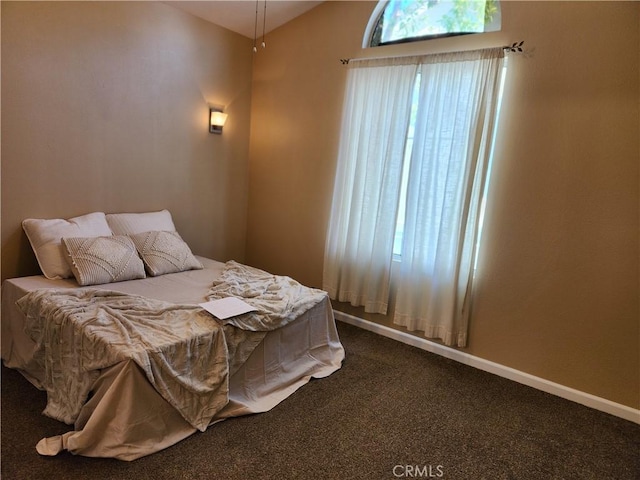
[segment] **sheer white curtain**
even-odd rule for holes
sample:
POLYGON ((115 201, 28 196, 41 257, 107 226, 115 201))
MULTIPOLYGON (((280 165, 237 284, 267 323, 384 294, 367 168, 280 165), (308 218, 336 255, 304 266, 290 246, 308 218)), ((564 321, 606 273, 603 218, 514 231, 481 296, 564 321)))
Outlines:
POLYGON ((498 96, 504 56, 502 48, 425 57, 420 67, 421 80, 415 133, 407 187, 406 216, 394 322, 411 330, 423 330, 426 337, 441 339, 445 345, 466 346, 468 320, 481 204, 495 125, 498 96))
POLYGON ((367 312, 386 313, 388 304, 390 271, 401 180, 402 165, 411 108, 411 95, 416 76, 417 62, 407 58, 387 61, 358 61, 349 68, 331 216, 325 249, 323 287, 333 298, 360 306, 364 305, 367 312))
POLYGON ((393 322, 411 329, 424 331, 426 337, 440 339, 447 345, 465 346, 477 243, 479 218, 493 138, 504 55, 502 48, 475 51, 359 62, 349 70, 333 202, 325 252, 323 287, 335 299, 364 307, 367 312, 386 313, 388 309, 394 239, 400 201, 405 209, 404 232, 393 322), (418 99, 413 105, 416 115, 406 197, 400 199, 403 164, 411 115, 413 89, 418 75, 421 81, 418 99))

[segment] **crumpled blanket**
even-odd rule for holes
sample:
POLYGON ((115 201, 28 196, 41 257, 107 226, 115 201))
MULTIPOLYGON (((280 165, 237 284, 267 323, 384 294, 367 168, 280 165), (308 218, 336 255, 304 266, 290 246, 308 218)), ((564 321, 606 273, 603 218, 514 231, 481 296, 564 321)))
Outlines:
POLYGON ((125 360, 133 360, 141 368, 152 385, 194 428, 204 431, 215 414, 228 403, 228 379, 244 362, 268 332, 286 325, 328 296, 324 291, 306 287, 289 277, 273 275, 258 269, 232 261, 226 264, 220 280, 215 282, 209 293, 209 299, 237 296, 255 307, 257 311, 227 319, 222 324, 198 305, 180 305, 114 291, 82 288, 74 289, 43 289, 32 291, 16 302, 26 317, 25 330, 37 345, 36 359, 45 375, 43 386, 47 392, 47 406, 43 413, 68 424, 75 422, 101 370, 125 360))
POLYGON ((320 302, 328 295, 325 291, 304 286, 290 277, 274 275, 262 270, 232 261, 227 261, 220 279, 214 282, 213 286, 209 291, 208 298, 212 300, 231 296, 238 297, 258 310, 227 319, 223 323, 233 325, 244 330, 255 331, 270 331, 288 324, 300 315, 320 302))
POLYGON ((131 358, 139 365, 154 388, 195 428, 204 431, 214 415, 228 403, 228 384, 229 370, 227 345, 223 328, 215 319, 196 305, 179 305, 117 292, 88 289, 40 289, 26 295, 17 302, 26 317, 25 329, 39 348, 38 360, 44 367, 45 374, 44 387, 49 395, 45 414, 69 424, 75 421, 100 370, 131 358))

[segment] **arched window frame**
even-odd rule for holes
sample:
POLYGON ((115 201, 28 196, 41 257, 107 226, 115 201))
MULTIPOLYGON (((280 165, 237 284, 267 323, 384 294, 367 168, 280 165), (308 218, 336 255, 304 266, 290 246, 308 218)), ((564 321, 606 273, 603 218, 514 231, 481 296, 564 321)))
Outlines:
MULTIPOLYGON (((379 45, 372 45, 374 33, 381 17, 389 2, 389 0, 379 0, 371 15, 366 27, 363 39, 362 48, 370 48, 399 43, 404 43, 421 41, 449 36, 456 36, 465 35, 473 33, 483 33, 481 32, 454 32, 439 34, 429 35, 418 37, 409 37, 391 42, 380 43, 379 45)), ((497 10, 496 22, 498 23, 498 27, 496 30, 500 30, 501 14, 500 1, 496 0, 497 10)), ((495 31, 493 30, 486 30, 489 31, 495 31)))

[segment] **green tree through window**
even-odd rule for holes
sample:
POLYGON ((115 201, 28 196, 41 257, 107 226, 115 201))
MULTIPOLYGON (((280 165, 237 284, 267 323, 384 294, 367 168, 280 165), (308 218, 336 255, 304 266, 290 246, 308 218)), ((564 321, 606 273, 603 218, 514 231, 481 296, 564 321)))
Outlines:
POLYGON ((371 34, 370 46, 375 46, 422 40, 439 37, 500 30, 501 22, 500 5, 498 0, 389 0, 384 7, 371 34))

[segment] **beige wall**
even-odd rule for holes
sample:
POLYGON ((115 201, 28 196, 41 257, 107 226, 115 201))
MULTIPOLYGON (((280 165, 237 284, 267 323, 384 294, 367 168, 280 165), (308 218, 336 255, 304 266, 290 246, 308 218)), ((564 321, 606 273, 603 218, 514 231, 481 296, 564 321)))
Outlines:
POLYGON ((346 71, 339 58, 486 47, 524 40, 528 54, 509 57, 510 68, 500 126, 468 350, 472 354, 634 408, 640 407, 639 296, 639 90, 640 4, 633 2, 503 2, 502 32, 361 51, 363 31, 376 2, 326 2, 268 36, 268 48, 259 53, 254 64, 247 251, 247 261, 277 273, 289 274, 312 286, 321 286, 324 239, 329 214, 346 71))
POLYGON ((65 218, 94 211, 133 212, 170 209, 178 230, 196 253, 223 260, 244 258, 247 196, 247 173, 252 61, 251 40, 157 2, 2 2, 2 215, 2 278, 39 272, 20 223, 23 218, 65 218), (225 106, 230 118, 222 136, 207 133, 208 103, 225 106))

